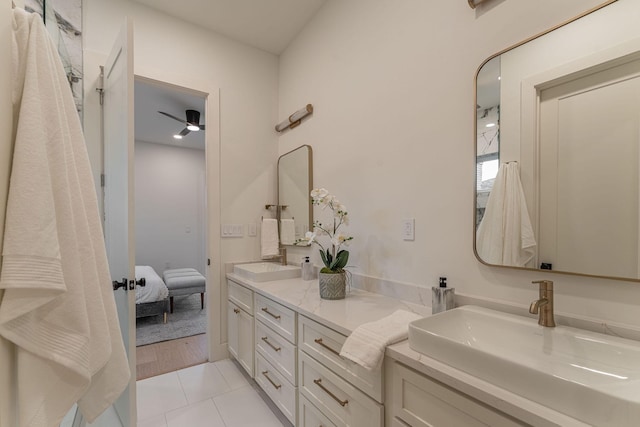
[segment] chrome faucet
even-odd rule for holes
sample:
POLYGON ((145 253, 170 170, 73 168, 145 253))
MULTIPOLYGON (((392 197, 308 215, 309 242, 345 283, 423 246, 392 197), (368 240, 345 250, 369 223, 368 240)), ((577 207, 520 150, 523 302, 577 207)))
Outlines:
POLYGON ((553 287, 553 282, 549 280, 541 280, 539 281, 533 281, 532 284, 539 284, 539 299, 531 303, 529 310, 530 314, 539 314, 538 324, 547 327, 555 327, 556 325, 554 320, 553 287))

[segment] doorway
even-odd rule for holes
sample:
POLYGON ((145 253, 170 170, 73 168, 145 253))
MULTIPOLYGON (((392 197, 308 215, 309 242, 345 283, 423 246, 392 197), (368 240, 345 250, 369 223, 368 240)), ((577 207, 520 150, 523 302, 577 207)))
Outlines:
POLYGON ((136 77, 134 85, 135 95, 135 161, 135 241, 136 279, 145 278, 145 286, 136 287, 136 379, 144 379, 208 361, 207 318, 208 305, 205 301, 207 258, 206 138, 206 95, 192 90, 156 81, 136 77), (174 271, 185 278, 187 268, 195 286, 184 288, 182 281, 171 280, 174 271))

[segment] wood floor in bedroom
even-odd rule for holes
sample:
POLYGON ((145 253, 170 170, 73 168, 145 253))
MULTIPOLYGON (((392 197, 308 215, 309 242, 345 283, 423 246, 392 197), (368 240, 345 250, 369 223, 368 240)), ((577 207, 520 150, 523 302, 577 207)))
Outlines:
POLYGON ((207 339, 206 333, 193 336, 137 347, 136 350, 137 364, 136 368, 136 379, 139 380, 152 377, 207 362, 208 358, 207 339))

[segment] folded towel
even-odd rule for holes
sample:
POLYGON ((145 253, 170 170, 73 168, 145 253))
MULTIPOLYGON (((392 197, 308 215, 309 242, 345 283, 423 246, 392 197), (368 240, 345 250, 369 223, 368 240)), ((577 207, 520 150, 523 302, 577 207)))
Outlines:
POLYGON ((341 350, 340 355, 362 366, 369 371, 379 370, 381 366, 386 346, 408 338, 408 324, 413 321, 422 318, 420 315, 403 310, 398 310, 392 314, 377 321, 366 323, 356 328, 350 336, 346 340, 341 350))
POLYGON ((276 219, 271 219, 267 218, 262 220, 261 233, 261 255, 263 258, 277 256, 279 253, 278 223, 276 219))
POLYGON ((292 219, 281 219, 280 240, 283 245, 293 245, 295 242, 295 221, 292 219))

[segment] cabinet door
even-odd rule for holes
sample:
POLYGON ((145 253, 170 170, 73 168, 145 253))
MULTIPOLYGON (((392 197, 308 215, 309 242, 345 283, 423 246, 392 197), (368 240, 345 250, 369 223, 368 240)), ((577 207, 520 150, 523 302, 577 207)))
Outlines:
POLYGON ((240 364, 252 378, 254 371, 254 318, 243 310, 230 301, 228 303, 228 346, 229 352, 240 364))
POLYGON ((228 349, 230 354, 236 359, 238 359, 238 316, 240 309, 233 303, 229 301, 228 304, 228 349))
POLYGON ((254 377, 254 317, 242 310, 238 310, 241 312, 236 313, 237 325, 237 341, 238 345, 237 356, 238 361, 252 378, 254 377))

